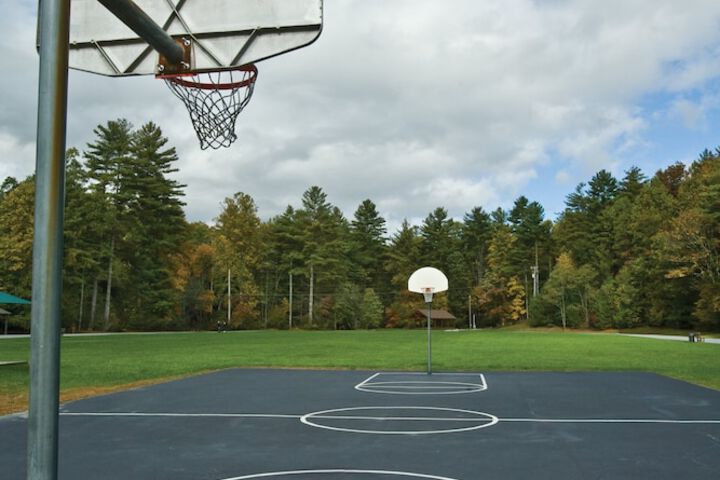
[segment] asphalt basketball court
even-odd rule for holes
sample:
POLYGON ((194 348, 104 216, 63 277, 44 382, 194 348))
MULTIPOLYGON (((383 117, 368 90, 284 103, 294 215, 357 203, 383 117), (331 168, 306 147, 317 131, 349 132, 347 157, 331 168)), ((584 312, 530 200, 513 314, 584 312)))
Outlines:
MULTIPOLYGON (((653 374, 639 373, 436 373, 432 375, 399 372, 233 369, 65 404, 60 413, 60 479, 184 479, 391 480, 414 479, 457 480, 494 479, 710 479, 720 475, 720 392, 653 374)), ((27 418, 21 414, 0 418, 0 472, 5 480, 25 479, 27 418)))

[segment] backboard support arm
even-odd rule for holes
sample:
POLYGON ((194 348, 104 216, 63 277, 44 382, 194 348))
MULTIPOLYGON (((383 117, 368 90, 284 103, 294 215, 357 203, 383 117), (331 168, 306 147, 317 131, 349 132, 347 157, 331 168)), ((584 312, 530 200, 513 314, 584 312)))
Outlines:
POLYGON ((163 56, 171 63, 175 65, 180 65, 184 60, 184 49, 169 35, 150 17, 139 7, 131 0, 97 0, 101 4, 163 56))

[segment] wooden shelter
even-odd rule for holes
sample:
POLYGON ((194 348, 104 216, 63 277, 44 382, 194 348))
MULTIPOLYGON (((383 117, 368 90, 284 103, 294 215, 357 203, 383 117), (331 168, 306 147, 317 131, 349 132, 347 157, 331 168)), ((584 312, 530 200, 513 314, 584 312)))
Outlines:
MULTIPOLYGON (((432 327, 446 329, 451 328, 455 328, 456 317, 446 310, 438 309, 432 309, 431 313, 432 327)), ((415 316, 418 321, 421 322, 421 326, 426 324, 428 317, 428 309, 417 309, 415 312, 415 316)))

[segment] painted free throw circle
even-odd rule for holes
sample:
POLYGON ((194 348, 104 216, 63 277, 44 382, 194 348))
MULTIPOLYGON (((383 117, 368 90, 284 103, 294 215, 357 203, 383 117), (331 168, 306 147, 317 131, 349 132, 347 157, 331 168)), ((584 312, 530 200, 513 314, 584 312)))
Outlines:
POLYGON ((307 425, 324 429, 344 432, 355 433, 391 435, 420 435, 454 433, 477 430, 495 425, 499 421, 496 416, 486 413, 468 410, 434 407, 405 407, 399 406, 381 407, 357 407, 327 410, 310 413, 300 417, 301 422, 307 425), (380 429, 381 425, 386 428, 380 429))
POLYGON ((478 384, 464 382, 446 381, 385 381, 379 382, 365 383, 355 387, 357 390, 372 393, 411 395, 437 395, 460 394, 480 392, 486 390, 486 386, 478 384))
POLYGON ((326 469, 324 470, 303 470, 287 471, 263 473, 225 479, 223 480, 232 480, 269 479, 278 479, 292 476, 303 478, 307 480, 312 480, 318 476, 322 476, 330 480, 334 478, 351 480, 353 479, 364 480, 372 477, 380 479, 384 478, 403 479, 449 480, 456 480, 451 478, 405 472, 378 470, 326 469))

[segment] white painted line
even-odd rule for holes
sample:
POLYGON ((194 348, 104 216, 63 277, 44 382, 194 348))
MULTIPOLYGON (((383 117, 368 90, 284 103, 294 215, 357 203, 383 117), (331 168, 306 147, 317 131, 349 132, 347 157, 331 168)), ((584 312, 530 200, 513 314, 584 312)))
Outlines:
POLYGON ((359 387, 360 387, 378 376, 382 373, 380 372, 378 372, 366 379, 362 382, 354 387, 357 389, 359 387))
POLYGON ((487 390, 487 384, 484 374, 472 373, 437 373, 430 375, 420 372, 378 372, 354 387, 358 391, 372 393, 410 395, 442 395, 474 393, 487 390), (479 378, 480 383, 436 380, 447 376, 456 378, 461 377, 479 378), (406 377, 408 376, 423 376, 428 380, 392 380, 393 377, 406 377), (373 381, 380 376, 389 377, 388 381, 373 381), (408 384, 414 384, 419 386, 412 387, 408 384))
POLYGON ((658 424, 681 425, 720 425, 720 420, 707 419, 691 420, 647 419, 608 419, 578 418, 574 419, 564 418, 500 418, 481 412, 429 407, 384 407, 358 407, 351 409, 340 409, 301 415, 284 414, 202 413, 177 413, 117 412, 61 412, 60 416, 73 417, 109 417, 130 418, 134 417, 143 418, 152 417, 167 418, 235 418, 284 419, 298 420, 310 416, 317 419, 342 420, 394 421, 457 422, 477 422, 478 419, 463 417, 424 417, 392 416, 326 415, 325 413, 340 411, 366 409, 413 409, 446 410, 475 414, 487 415, 496 418, 498 422, 509 423, 547 423, 570 424, 658 424))
POLYGON ((386 375, 419 375, 431 377, 434 376, 472 376, 470 377, 482 376, 482 374, 469 372, 438 372, 430 374, 430 375, 425 372, 381 372, 381 374, 386 375))
POLYGON ((655 419, 549 419, 527 418, 500 418, 499 422, 536 423, 569 423, 592 424, 682 424, 720 424, 720 420, 677 420, 655 419))
POLYGON ((396 476, 410 478, 417 478, 429 480, 456 480, 452 478, 397 471, 377 470, 332 469, 325 469, 323 470, 301 470, 274 472, 264 473, 228 478, 223 480, 246 480, 262 478, 280 477, 285 476, 315 474, 328 474, 357 475, 375 475, 396 476))
POLYGON ((484 385, 480 384, 476 384, 463 382, 453 382, 435 381, 431 382, 419 381, 398 381, 394 382, 391 381, 379 382, 366 383, 365 386, 372 386, 374 387, 379 386, 390 385, 388 386, 411 384, 422 385, 427 386, 424 388, 431 388, 432 385, 441 385, 434 388, 447 388, 443 386, 450 385, 455 386, 459 385, 475 387, 480 387, 484 385))
POLYGON ((206 413, 152 413, 130 412, 61 412, 60 416, 91 417, 172 417, 181 418, 186 417, 191 418, 195 417, 200 418, 243 418, 300 419, 303 415, 269 414, 242 414, 222 413, 218 414, 206 413))
MULTIPOLYGON (((315 419, 340 420, 357 420, 380 421, 411 421, 434 422, 468 422, 477 423, 479 419, 475 418, 445 417, 421 417, 399 416, 376 416, 332 415, 311 415, 315 419)), ((388 407, 379 407, 383 409, 388 407)))
MULTIPOLYGON (((436 386, 432 385, 402 385, 392 384, 388 385, 374 384, 368 384, 364 387, 367 390, 371 389, 367 387, 371 387, 373 389, 390 389, 423 390, 447 390, 452 387, 450 387, 447 385, 436 386)), ((480 386, 470 386, 462 384, 458 384, 456 389, 462 393, 466 393, 467 390, 477 390, 480 386)))
MULTIPOLYGON (((296 420, 301 419, 304 415, 248 414, 204 414, 182 413, 153 413, 121 412, 117 413, 109 412, 79 412, 77 413, 61 413, 62 416, 87 417, 121 417, 130 418, 134 417, 143 418, 149 417, 186 418, 256 418, 279 419, 289 419, 296 420)), ((469 418, 447 417, 408 417, 400 416, 392 417, 340 415, 313 415, 313 418, 321 419, 387 421, 403 420, 416 421, 446 421, 469 422, 477 422, 477 419, 469 418)), ((376 407, 382 409, 389 407, 376 407)))
MULTIPOLYGON (((429 407, 407 407, 397 406, 387 407, 379 406, 377 407, 359 407, 336 409, 315 412, 304 415, 300 418, 301 422, 307 425, 323 429, 353 433, 388 435, 423 435, 453 433, 465 432, 484 428, 492 426, 498 423, 498 418, 493 415, 482 412, 449 408, 429 407), (340 419, 341 415, 331 415, 338 412, 363 411, 369 410, 414 410, 450 412, 468 414, 476 416, 475 422, 478 424, 468 427, 433 430, 410 430, 406 431, 398 430, 380 430, 358 429, 330 426, 318 423, 312 420, 325 419, 340 419)), ((364 420, 359 416, 350 416, 347 420, 364 420)), ((384 417, 373 416, 369 419, 375 420, 379 420, 384 417)), ((395 417, 385 417, 390 420, 395 417)), ((401 417, 406 419, 411 417, 401 417)), ((418 417, 424 418, 431 419, 426 417, 418 417)))
POLYGON ((444 389, 433 385, 441 382, 430 382, 423 387, 416 387, 413 391, 409 391, 408 387, 403 385, 406 382, 389 382, 385 385, 367 384, 356 389, 360 391, 372 393, 408 395, 439 395, 462 394, 472 393, 484 391, 485 387, 481 385, 470 386, 462 383, 454 384, 451 382, 445 382, 444 389))

